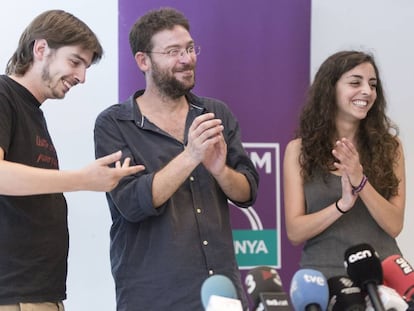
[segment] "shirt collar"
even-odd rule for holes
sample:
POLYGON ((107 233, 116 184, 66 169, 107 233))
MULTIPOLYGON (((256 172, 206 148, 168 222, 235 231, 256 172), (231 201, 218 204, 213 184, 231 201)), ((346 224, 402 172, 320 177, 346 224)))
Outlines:
MULTIPOLYGON (((141 112, 139 108, 136 104, 136 98, 140 96, 144 93, 144 90, 138 90, 125 101, 120 104, 120 108, 118 111, 117 119, 122 120, 131 120, 138 124, 142 127, 144 122, 144 117, 141 112)), ((190 109, 195 109, 197 115, 201 114, 205 112, 205 106, 198 96, 190 92, 186 96, 187 100, 190 105, 190 109)))

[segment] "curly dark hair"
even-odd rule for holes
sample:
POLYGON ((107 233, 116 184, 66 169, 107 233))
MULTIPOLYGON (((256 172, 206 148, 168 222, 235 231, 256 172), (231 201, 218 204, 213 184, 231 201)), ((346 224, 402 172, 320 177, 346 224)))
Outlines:
POLYGON ((151 39, 157 33, 163 30, 170 29, 177 25, 184 27, 188 31, 190 31, 189 23, 186 17, 180 12, 172 8, 166 7, 150 11, 139 18, 132 27, 129 34, 129 41, 132 54, 134 55, 139 51, 143 52, 146 51, 151 51, 153 47, 151 39))
POLYGON ((99 62, 103 55, 103 49, 95 33, 82 21, 70 13, 60 10, 48 10, 38 15, 27 27, 23 32, 20 38, 17 49, 9 60, 6 67, 6 74, 24 75, 33 63, 33 48, 35 40, 42 39, 46 40, 50 48, 55 49, 65 46, 71 46, 80 45, 84 50, 93 51, 92 64, 99 62))
POLYGON ((360 123, 357 135, 357 147, 361 163, 364 169, 364 173, 369 179, 374 188, 386 198, 397 194, 399 181, 394 172, 396 160, 400 155, 397 154, 399 143, 397 138, 398 128, 386 115, 386 102, 378 68, 372 55, 358 51, 342 51, 332 55, 322 63, 309 90, 306 102, 302 109, 300 117, 299 128, 296 133, 296 138, 301 138, 302 144, 300 160, 304 181, 311 179, 314 173, 320 171, 325 175, 337 169, 332 165, 336 160, 331 153, 337 134, 335 122, 335 117, 337 112, 336 97, 336 84, 343 74, 363 63, 370 63, 374 68, 377 79, 376 91, 377 95, 376 101, 365 118, 360 123))

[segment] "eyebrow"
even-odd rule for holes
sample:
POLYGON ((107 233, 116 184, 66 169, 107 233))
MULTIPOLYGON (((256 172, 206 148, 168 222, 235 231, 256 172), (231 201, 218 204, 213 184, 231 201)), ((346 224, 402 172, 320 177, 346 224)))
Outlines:
MULTIPOLYGON (((363 79, 363 76, 355 74, 353 74, 346 77, 349 78, 356 78, 363 79)), ((376 82, 377 78, 376 77, 372 77, 368 79, 370 80, 369 81, 375 80, 376 82)))
MULTIPOLYGON (((181 48, 182 46, 183 45, 176 43, 178 44, 172 44, 168 46, 167 46, 163 49, 176 48, 181 48)), ((187 47, 191 45, 194 45, 194 40, 191 40, 187 42, 186 45, 187 47)))
POLYGON ((89 62, 84 58, 78 54, 76 53, 71 53, 71 55, 70 53, 71 57, 73 57, 79 60, 85 64, 88 69, 91 65, 91 63, 87 63, 89 62))

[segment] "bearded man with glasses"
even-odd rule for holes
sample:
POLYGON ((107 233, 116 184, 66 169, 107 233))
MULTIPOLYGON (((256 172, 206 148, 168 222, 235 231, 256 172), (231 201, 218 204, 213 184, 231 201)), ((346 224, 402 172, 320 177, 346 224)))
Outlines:
POLYGON ((256 199, 258 183, 258 173, 242 146, 238 122, 225 103, 215 99, 199 97, 191 92, 195 82, 195 66, 200 49, 190 35, 188 19, 181 13, 169 7, 149 12, 137 20, 129 34, 130 44, 136 63, 145 76, 146 88, 136 92, 125 102, 111 106, 101 113, 96 120, 94 136, 97 157, 113 150, 122 150, 124 156, 131 157, 131 166, 136 162, 144 165, 146 170, 130 177, 124 178, 114 190, 106 194, 113 222, 111 230, 111 264, 116 286, 117 311, 151 310, 204 310, 201 302, 200 289, 205 279, 214 274, 222 274, 231 279, 237 290, 238 296, 247 310, 247 302, 242 286, 234 252, 228 200, 241 207, 250 207, 256 199))

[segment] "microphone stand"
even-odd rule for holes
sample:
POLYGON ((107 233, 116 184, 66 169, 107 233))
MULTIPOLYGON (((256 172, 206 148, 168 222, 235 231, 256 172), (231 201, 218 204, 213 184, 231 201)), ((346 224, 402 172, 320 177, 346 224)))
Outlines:
POLYGON ((386 311, 384 305, 383 305, 378 293, 376 284, 371 283, 366 283, 365 286, 367 291, 373 307, 375 311, 386 311))
POLYGON ((305 311, 322 311, 320 306, 319 305, 319 304, 312 303, 314 304, 310 304, 305 307, 305 311))

